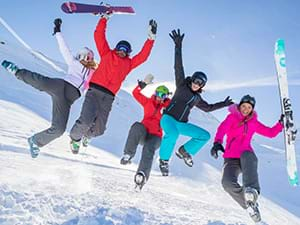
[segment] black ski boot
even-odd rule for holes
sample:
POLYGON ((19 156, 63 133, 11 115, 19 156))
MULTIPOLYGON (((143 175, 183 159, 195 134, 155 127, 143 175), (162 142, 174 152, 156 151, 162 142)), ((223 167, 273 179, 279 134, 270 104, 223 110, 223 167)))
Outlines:
POLYGON ((162 174, 162 176, 168 176, 169 172, 169 167, 168 160, 164 160, 160 159, 159 162, 159 167, 162 174))
POLYGON ((134 178, 134 183, 135 181, 136 187, 134 188, 139 188, 139 190, 141 190, 146 182, 146 177, 143 171, 138 171, 140 172, 137 172, 134 178))
POLYGON ((191 156, 184 148, 184 146, 181 146, 178 150, 177 152, 176 150, 176 156, 179 157, 179 158, 184 160, 184 161, 187 166, 192 167, 193 165, 193 161, 191 156))
POLYGON ((247 211, 254 222, 257 223, 261 221, 261 216, 258 207, 257 198, 258 200, 258 193, 256 189, 251 187, 246 187, 244 191, 244 195, 245 201, 247 207, 247 211))

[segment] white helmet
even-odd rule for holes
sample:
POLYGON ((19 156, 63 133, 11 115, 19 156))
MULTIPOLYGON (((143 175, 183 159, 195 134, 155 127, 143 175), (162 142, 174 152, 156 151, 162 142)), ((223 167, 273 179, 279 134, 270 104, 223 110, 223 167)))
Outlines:
POLYGON ((92 50, 87 47, 85 47, 83 48, 77 52, 76 57, 76 59, 80 61, 81 60, 90 61, 94 59, 94 54, 92 50))

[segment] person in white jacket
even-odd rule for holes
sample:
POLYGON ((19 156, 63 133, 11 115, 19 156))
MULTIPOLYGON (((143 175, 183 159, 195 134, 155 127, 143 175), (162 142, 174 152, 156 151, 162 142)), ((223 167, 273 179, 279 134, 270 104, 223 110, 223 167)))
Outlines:
POLYGON ((26 69, 19 69, 14 63, 4 60, 1 65, 7 70, 13 74, 19 79, 37 89, 50 95, 52 99, 52 118, 51 127, 35 134, 27 139, 30 147, 31 156, 35 158, 39 155, 40 148, 62 135, 66 128, 71 106, 84 92, 88 85, 87 84, 96 66, 93 51, 86 47, 80 50, 75 57, 72 55, 61 33, 61 28, 62 20, 58 18, 53 21, 55 25, 53 34, 56 37, 60 51, 68 67, 68 71, 63 79, 57 78, 50 78, 26 69))

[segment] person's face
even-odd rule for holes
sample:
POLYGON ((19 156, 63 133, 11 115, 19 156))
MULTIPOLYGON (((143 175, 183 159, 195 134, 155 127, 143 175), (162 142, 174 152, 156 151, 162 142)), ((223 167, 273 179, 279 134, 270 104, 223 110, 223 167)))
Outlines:
POLYGON ((155 96, 156 101, 160 103, 163 103, 164 101, 164 99, 158 96, 155 96))
POLYGON ((127 56, 126 52, 125 52, 121 50, 119 51, 117 50, 116 52, 119 57, 123 58, 127 56))
POLYGON ((196 92, 197 91, 202 87, 197 83, 192 82, 191 85, 191 87, 192 91, 196 92))
POLYGON ((239 108, 241 113, 243 116, 247 116, 251 114, 253 110, 253 108, 251 104, 247 103, 242 103, 239 108))

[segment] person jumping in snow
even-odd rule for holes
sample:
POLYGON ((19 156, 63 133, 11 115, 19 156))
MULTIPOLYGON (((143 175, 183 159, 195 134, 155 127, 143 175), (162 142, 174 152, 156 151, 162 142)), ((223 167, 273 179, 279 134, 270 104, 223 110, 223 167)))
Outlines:
POLYGON ((250 216, 255 222, 259 222, 261 219, 258 207, 257 201, 260 190, 257 167, 258 165, 258 161, 251 144, 252 137, 255 133, 272 138, 278 135, 283 130, 283 114, 277 123, 271 128, 264 125, 258 121, 257 114, 254 110, 255 104, 256 103, 255 98, 245 94, 238 105, 236 104, 229 107, 229 114, 223 122, 219 126, 216 133, 213 146, 211 150, 211 155, 217 159, 219 151, 223 152, 224 162, 222 180, 223 187, 240 206, 248 211, 250 216), (243 175, 242 186, 238 183, 238 177, 241 173, 243 175), (225 135, 227 136, 225 150, 222 144, 225 135))
POLYGON ((203 111, 208 112, 216 110, 230 105, 233 103, 229 96, 223 101, 213 104, 209 104, 201 98, 202 89, 205 85, 207 81, 207 76, 202 72, 197 71, 190 77, 185 77, 182 59, 182 42, 185 34, 180 34, 179 28, 178 31, 174 30, 169 34, 175 44, 175 70, 176 90, 171 102, 164 112, 160 123, 162 128, 165 133, 162 139, 160 150, 160 162, 159 166, 163 176, 168 176, 169 170, 169 161, 176 142, 180 134, 182 135, 191 137, 191 139, 179 148, 176 154, 179 158, 184 160, 185 164, 192 168, 193 164, 192 155, 196 154, 210 138, 210 134, 206 130, 188 122, 188 117, 192 108, 195 106, 203 111))
POLYGON ((107 21, 111 14, 104 14, 100 19, 94 33, 94 37, 98 51, 101 57, 101 61, 99 66, 93 75, 90 81, 90 87, 87 93, 82 107, 81 114, 73 126, 70 133, 70 146, 73 153, 78 153, 82 140, 89 139, 102 135, 105 131, 108 118, 116 94, 119 90, 122 83, 128 74, 135 68, 147 60, 153 46, 157 29, 157 25, 154 20, 150 20, 149 26, 148 37, 142 49, 138 54, 131 58, 129 57, 132 50, 129 42, 124 40, 118 42, 114 49, 110 49, 105 35, 106 31, 107 21))
POLYGON ((62 135, 65 131, 71 106, 81 95, 86 87, 86 82, 94 71, 96 64, 93 59, 94 59, 93 51, 86 47, 80 50, 74 58, 71 53, 61 33, 61 28, 62 20, 58 18, 54 22, 55 26, 53 35, 56 37, 60 51, 64 59, 68 66, 68 71, 66 75, 63 79, 57 78, 50 78, 34 72, 32 72, 26 69, 19 69, 14 63, 4 60, 1 65, 7 70, 13 74, 19 79, 37 89, 50 95, 52 99, 52 118, 51 127, 45 130, 35 134, 27 139, 30 146, 31 155, 34 159, 39 155, 40 148, 62 135))
POLYGON ((141 189, 145 183, 149 178, 153 160, 155 153, 156 149, 160 146, 162 134, 162 130, 160 126, 160 120, 162 116, 162 109, 167 107, 171 100, 167 97, 170 95, 169 89, 165 86, 161 85, 157 87, 154 94, 149 98, 145 96, 141 93, 142 89, 146 87, 146 85, 152 83, 153 77, 151 74, 148 74, 143 81, 139 81, 137 86, 132 92, 135 99, 143 106, 144 110, 144 119, 140 122, 136 122, 131 126, 126 143, 124 150, 124 154, 120 162, 120 163, 124 165, 128 164, 135 155, 137 147, 139 144, 143 145, 143 149, 142 154, 136 174, 134 180, 137 186, 141 189))

